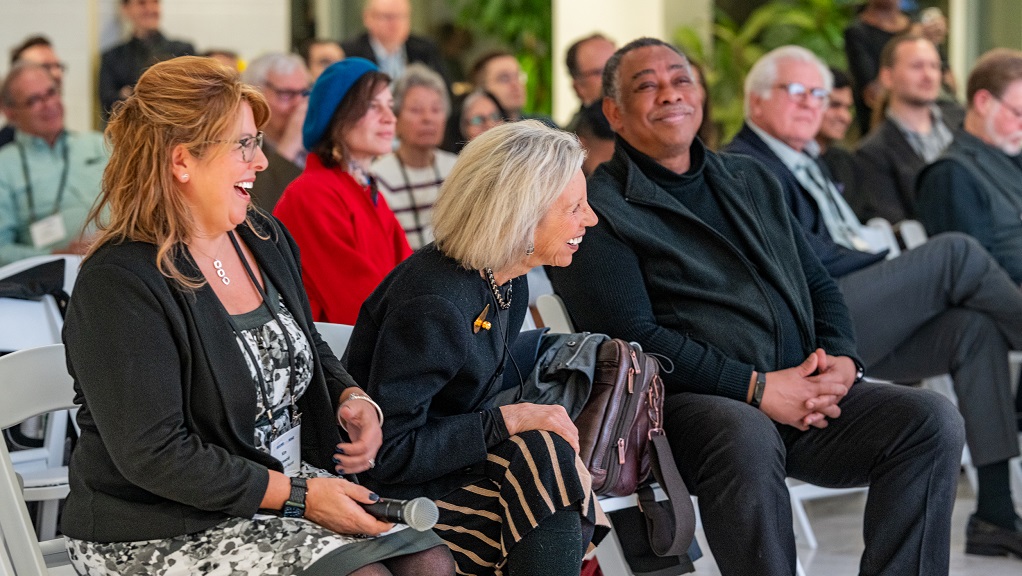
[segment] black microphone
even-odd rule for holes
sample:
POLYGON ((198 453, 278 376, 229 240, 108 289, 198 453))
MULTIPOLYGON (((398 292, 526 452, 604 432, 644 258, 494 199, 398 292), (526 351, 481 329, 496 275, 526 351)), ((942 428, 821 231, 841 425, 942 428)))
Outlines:
POLYGON ((359 503, 368 513, 378 519, 393 523, 404 523, 414 530, 423 531, 431 529, 437 522, 439 514, 436 504, 430 499, 423 497, 419 497, 411 500, 401 500, 381 498, 376 502, 371 504, 359 503))

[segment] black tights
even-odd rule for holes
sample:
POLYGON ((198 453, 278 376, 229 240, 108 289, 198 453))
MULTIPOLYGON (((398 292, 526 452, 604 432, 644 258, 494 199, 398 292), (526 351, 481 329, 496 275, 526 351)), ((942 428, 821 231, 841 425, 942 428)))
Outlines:
POLYGON ((447 547, 442 545, 416 553, 392 558, 363 567, 351 573, 350 576, 453 576, 455 572, 455 563, 447 547))
POLYGON ((581 518, 576 510, 560 510, 545 519, 509 550, 507 564, 508 576, 561 576, 579 573, 584 554, 581 530, 581 518))

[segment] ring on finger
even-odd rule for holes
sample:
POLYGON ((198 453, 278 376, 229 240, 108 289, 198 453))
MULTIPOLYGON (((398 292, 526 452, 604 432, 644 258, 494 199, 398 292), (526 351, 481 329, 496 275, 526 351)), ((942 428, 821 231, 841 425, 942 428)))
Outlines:
POLYGON ((369 458, 368 460, 368 464, 370 469, 374 468, 376 465, 375 459, 373 458, 369 458))

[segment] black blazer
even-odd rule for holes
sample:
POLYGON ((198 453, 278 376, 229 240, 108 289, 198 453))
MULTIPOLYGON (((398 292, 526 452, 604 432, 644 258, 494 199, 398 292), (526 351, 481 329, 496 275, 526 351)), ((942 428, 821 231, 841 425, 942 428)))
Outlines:
MULTIPOLYGON (((257 512, 268 483, 268 469, 282 470, 279 461, 254 447, 257 391, 224 309, 208 284, 194 291, 183 289, 160 273, 155 264, 156 246, 144 242, 107 243, 83 263, 67 313, 64 335, 69 372, 74 378, 81 437, 72 455, 69 472, 70 490, 63 515, 62 532, 70 537, 100 542, 161 539, 204 530, 231 516, 251 517, 257 512)), ((258 211, 250 218, 264 240, 243 224, 236 231, 251 250, 264 276, 278 288, 281 297, 313 345, 314 378, 300 400, 303 460, 330 470, 335 445, 341 438, 335 415, 342 390, 355 384, 316 332, 301 281, 297 247, 278 221, 258 211)), ((184 273, 197 277, 200 273, 186 251, 181 251, 174 260, 184 273)))
MULTIPOLYGON (((744 154, 759 160, 780 181, 787 204, 802 227, 809 244, 833 278, 838 278, 884 259, 887 253, 872 254, 846 248, 834 242, 822 219, 816 202, 802 187, 795 176, 758 135, 746 124, 729 144, 724 148, 725 152, 744 154)), ((829 179, 829 170, 821 163, 821 169, 829 179)))
MULTIPOLYGON (((450 79, 438 47, 431 40, 415 35, 410 35, 405 43, 406 56, 409 64, 419 62, 424 64, 441 75, 449 88, 450 79)), ((355 38, 342 42, 342 47, 347 57, 361 57, 378 64, 369 40, 369 36, 366 32, 355 38)))

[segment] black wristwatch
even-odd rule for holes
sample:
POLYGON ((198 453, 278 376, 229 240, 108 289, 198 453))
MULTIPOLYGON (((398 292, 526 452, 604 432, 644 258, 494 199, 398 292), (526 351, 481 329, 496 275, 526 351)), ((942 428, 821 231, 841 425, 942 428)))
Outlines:
POLYGON ((281 509, 282 516, 290 518, 303 518, 305 513, 306 507, 307 482, 305 478, 295 477, 290 478, 291 487, 290 496, 281 509))
POLYGON ((755 408, 759 408, 762 401, 763 396, 766 383, 766 373, 762 371, 757 371, 757 377, 750 405, 755 408))
POLYGON ((854 364, 856 368, 856 374, 854 379, 853 384, 856 384, 860 382, 864 379, 864 368, 856 359, 852 358, 854 364))

